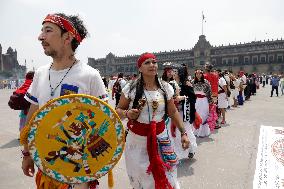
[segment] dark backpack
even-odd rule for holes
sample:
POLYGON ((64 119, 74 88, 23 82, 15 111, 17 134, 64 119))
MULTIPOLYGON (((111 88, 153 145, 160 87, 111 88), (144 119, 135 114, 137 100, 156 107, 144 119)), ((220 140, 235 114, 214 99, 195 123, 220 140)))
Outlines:
POLYGON ((117 79, 114 84, 113 87, 113 93, 120 94, 122 90, 120 83, 120 81, 121 80, 117 79))

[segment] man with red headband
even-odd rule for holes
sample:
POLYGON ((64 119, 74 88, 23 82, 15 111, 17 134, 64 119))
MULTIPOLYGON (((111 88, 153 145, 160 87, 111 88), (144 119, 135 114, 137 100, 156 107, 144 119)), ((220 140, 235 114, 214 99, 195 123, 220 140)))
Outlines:
MULTIPOLYGON (((101 77, 98 71, 76 59, 75 56, 75 51, 82 41, 87 35, 88 33, 82 21, 78 16, 71 15, 67 15, 60 13, 56 14, 48 14, 44 20, 43 19, 41 33, 38 38, 42 45, 45 55, 52 57, 52 63, 39 68, 35 73, 33 81, 25 97, 25 99, 31 103, 30 109, 27 116, 27 121, 30 121, 32 114, 49 101, 60 96, 68 94, 76 94, 76 93, 92 95, 107 101, 107 94, 101 77)), ((60 183, 47 176, 39 170, 36 176, 36 184, 38 189, 49 188, 66 189, 70 187, 68 184, 60 183)), ((25 175, 32 177, 35 171, 33 161, 29 153, 28 148, 25 144, 23 154, 22 168, 25 175)), ((90 187, 95 188, 97 182, 92 183, 86 183, 73 186, 75 188, 82 188, 86 189, 90 187)))

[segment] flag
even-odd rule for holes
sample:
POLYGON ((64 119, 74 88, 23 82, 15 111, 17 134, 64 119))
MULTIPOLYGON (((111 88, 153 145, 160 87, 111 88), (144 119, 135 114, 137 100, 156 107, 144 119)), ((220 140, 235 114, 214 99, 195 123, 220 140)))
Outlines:
POLYGON ((203 13, 203 10, 202 12, 202 20, 206 22, 205 17, 203 13))

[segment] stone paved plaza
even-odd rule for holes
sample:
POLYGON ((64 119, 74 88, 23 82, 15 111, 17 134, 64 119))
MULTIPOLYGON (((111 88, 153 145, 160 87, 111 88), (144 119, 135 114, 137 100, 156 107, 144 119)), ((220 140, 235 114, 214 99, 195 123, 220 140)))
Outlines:
MULTIPOLYGON (((261 125, 284 127, 284 96, 274 97, 270 98, 270 85, 265 88, 260 88, 257 92, 257 96, 252 96, 250 101, 245 102, 245 104, 239 108, 231 109, 227 111, 227 125, 220 129, 214 131, 208 138, 201 138, 197 140, 198 148, 196 156, 191 160, 182 161, 178 168, 178 177, 182 189, 249 189, 253 188, 253 181, 254 175, 259 133, 259 129, 261 125)), ((21 155, 19 143, 17 138, 19 137, 18 124, 19 120, 17 111, 12 110, 8 107, 7 103, 12 90, 0 90, 0 128, 0 161, 1 165, 0 170, 0 189, 34 189, 34 178, 29 178, 23 175, 21 168, 21 155)), ((115 189, 131 189, 126 172, 125 165, 123 157, 114 169, 115 189)), ((100 179, 100 189, 107 189, 107 178, 100 179)))

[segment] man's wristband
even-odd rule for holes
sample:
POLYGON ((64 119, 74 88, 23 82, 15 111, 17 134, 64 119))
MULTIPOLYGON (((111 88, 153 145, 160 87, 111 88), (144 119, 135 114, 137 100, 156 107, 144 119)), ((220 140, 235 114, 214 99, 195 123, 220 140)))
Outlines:
POLYGON ((25 151, 23 150, 21 151, 23 156, 23 157, 27 157, 31 155, 29 151, 25 151))

